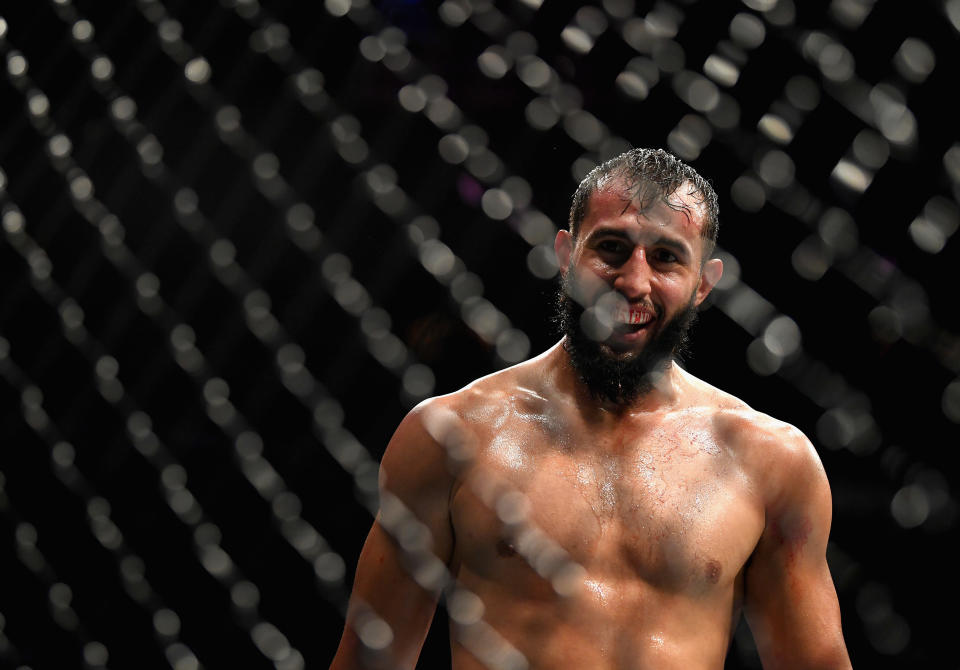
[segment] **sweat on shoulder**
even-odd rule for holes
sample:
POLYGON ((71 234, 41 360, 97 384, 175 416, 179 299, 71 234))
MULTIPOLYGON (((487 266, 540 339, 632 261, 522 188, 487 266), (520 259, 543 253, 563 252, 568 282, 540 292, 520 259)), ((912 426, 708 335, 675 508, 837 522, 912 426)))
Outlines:
POLYGON ((345 630, 331 668, 414 668, 441 595, 450 617, 452 667, 458 670, 487 668, 696 669, 721 668, 739 617, 746 617, 765 668, 851 668, 841 630, 839 606, 825 556, 831 520, 830 488, 815 449, 801 432, 688 373, 678 363, 698 308, 723 274, 722 262, 712 256, 718 233, 718 200, 710 184, 688 166, 663 150, 634 149, 596 168, 582 181, 573 198, 568 228, 557 233, 555 247, 561 275, 556 304, 561 341, 535 358, 480 379, 458 391, 422 402, 400 423, 381 463, 381 509, 360 555, 345 630))

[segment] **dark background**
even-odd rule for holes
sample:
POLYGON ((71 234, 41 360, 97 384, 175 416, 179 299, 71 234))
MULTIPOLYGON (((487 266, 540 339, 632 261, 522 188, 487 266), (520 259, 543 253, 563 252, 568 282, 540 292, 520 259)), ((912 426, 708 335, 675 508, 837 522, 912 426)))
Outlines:
MULTIPOLYGON (((721 250, 728 276, 701 316, 687 366, 693 373, 801 429, 815 441, 832 484, 835 512, 829 555, 852 659, 858 668, 953 667, 957 426, 960 421, 960 324, 955 299, 960 153, 957 98, 960 3, 778 0, 570 3, 388 1, 124 2, 0 2, 4 75, 0 80, 0 178, 3 221, 0 255, 0 666, 39 668, 325 667, 335 651, 355 561, 375 510, 376 463, 395 425, 415 403, 541 351, 556 340, 549 323, 554 280, 547 250, 578 180, 592 166, 630 146, 669 147, 712 180, 721 200, 721 250)), ((420 666, 442 667, 448 657, 444 616, 437 619, 420 666)), ((727 668, 759 667, 743 629, 731 649, 727 668)))

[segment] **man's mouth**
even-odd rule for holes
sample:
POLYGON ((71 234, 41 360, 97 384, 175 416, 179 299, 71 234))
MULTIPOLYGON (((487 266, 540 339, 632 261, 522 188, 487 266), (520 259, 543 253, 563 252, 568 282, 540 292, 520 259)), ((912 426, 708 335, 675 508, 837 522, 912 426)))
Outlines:
POLYGON ((615 310, 614 316, 614 322, 617 327, 632 326, 645 326, 655 318, 655 314, 651 310, 639 308, 623 308, 615 310))

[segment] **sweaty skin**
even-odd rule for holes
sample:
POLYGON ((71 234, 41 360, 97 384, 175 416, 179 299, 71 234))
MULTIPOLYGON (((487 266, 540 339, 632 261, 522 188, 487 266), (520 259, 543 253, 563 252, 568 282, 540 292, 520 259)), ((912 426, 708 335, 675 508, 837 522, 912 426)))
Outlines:
MULTIPOLYGON (((830 492, 822 466, 811 443, 795 428, 768 417, 670 363, 652 390, 625 407, 593 398, 574 372, 561 342, 536 358, 481 379, 455 393, 423 402, 404 419, 388 446, 381 467, 381 490, 401 501, 430 531, 429 549, 446 567, 455 583, 480 597, 482 620, 526 659, 529 669, 721 669, 736 621, 745 613, 765 668, 849 668, 836 596, 825 558, 831 515, 830 492), (529 530, 550 538, 568 568, 558 580, 530 561, 529 530)), ((655 335, 658 327, 692 300, 699 305, 720 276, 719 261, 700 264, 699 213, 659 205, 640 213, 613 183, 594 193, 576 242, 563 230, 556 244, 562 272, 573 272, 585 305, 613 289, 630 304, 621 317, 631 328, 615 332, 608 344, 612 356, 630 357, 655 335), (639 328, 630 310, 658 315, 639 328)), ((379 656, 382 667, 414 668, 436 606, 438 593, 422 588, 409 573, 409 547, 403 550, 377 517, 360 557, 347 623, 332 669, 376 667, 356 632, 370 609, 390 625, 392 640, 379 656)), ((460 641, 461 625, 450 626, 454 670, 488 668, 460 641)))

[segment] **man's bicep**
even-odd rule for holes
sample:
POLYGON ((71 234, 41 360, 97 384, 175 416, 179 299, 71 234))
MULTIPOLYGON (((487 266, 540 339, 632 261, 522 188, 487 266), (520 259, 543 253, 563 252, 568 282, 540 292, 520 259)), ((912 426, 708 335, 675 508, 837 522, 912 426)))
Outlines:
POLYGON ((365 543, 359 559, 344 634, 332 668, 362 668, 360 659, 385 640, 389 629, 389 645, 380 652, 389 655, 391 666, 413 669, 430 625, 440 593, 448 575, 447 569, 453 552, 453 537, 449 514, 449 500, 453 479, 444 446, 432 436, 427 426, 439 416, 446 416, 443 410, 426 404, 412 411, 398 427, 388 446, 381 463, 380 480, 380 510, 365 543))
POLYGON ((849 663, 842 635, 837 597, 826 560, 826 548, 831 522, 831 498, 828 484, 818 458, 804 437, 804 443, 786 462, 783 490, 767 510, 766 526, 746 573, 745 613, 766 670, 782 668, 849 668, 849 663))
POLYGON ((388 655, 390 667, 414 668, 438 602, 440 582, 433 583, 415 579, 415 568, 408 554, 382 525, 378 516, 365 542, 358 563, 343 636, 331 670, 350 669, 366 667, 363 659, 380 655, 388 655))

